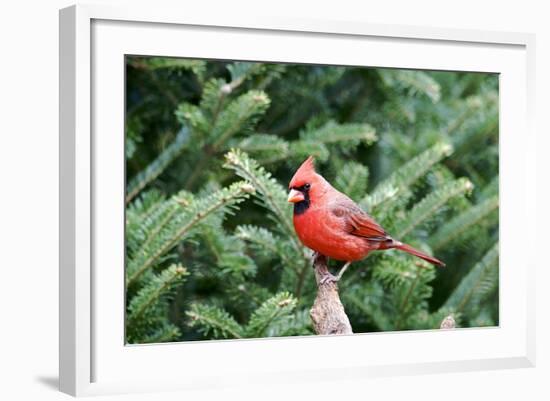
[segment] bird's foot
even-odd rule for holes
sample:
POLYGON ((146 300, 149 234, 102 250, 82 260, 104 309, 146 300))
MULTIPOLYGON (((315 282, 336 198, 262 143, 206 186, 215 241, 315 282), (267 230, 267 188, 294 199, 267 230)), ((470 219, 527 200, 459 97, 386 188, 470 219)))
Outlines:
POLYGON ((351 263, 352 262, 346 262, 342 268, 340 270, 336 277, 336 281, 339 281, 351 263))
POLYGON ((323 275, 319 281, 319 285, 322 285, 330 283, 336 283, 339 281, 339 277, 337 277, 333 275, 329 272, 327 272, 327 273, 323 275))
POLYGON ((314 262, 315 262, 317 258, 318 258, 320 254, 318 252, 314 251, 313 252, 310 257, 313 263, 314 262))

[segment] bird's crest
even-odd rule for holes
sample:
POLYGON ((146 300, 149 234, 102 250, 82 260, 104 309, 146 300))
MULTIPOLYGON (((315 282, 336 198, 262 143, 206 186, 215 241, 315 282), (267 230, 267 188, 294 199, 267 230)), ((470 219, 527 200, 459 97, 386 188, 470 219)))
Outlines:
POLYGON ((300 187, 305 184, 314 177, 315 173, 314 158, 310 155, 301 165, 295 173, 291 180, 289 184, 289 188, 300 187))

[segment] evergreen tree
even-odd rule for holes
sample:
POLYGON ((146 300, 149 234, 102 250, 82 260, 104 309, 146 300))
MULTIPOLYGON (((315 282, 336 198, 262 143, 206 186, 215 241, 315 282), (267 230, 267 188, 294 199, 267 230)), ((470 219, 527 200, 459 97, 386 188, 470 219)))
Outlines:
MULTIPOLYGON (((286 202, 287 184, 295 169, 309 155, 315 155, 320 172, 379 221, 390 234, 445 261, 448 267, 439 269, 401 252, 372 253, 367 259, 353 264, 340 283, 341 298, 355 332, 438 328, 445 317, 451 315, 460 327, 498 325, 498 77, 492 74, 395 70, 390 69, 190 60, 155 57, 127 57, 126 171, 127 175, 126 210, 126 341, 133 343, 313 334, 309 313, 316 291, 309 250, 303 247, 294 233, 291 205, 286 202)), ((334 269, 342 263, 330 262, 334 269)))

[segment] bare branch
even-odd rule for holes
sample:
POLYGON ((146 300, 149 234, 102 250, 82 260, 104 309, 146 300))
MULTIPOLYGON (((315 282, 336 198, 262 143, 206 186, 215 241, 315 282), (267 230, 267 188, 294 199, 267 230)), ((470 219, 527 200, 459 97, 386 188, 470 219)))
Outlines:
POLYGON ((448 315, 448 316, 444 318, 440 326, 440 329, 453 329, 456 327, 456 323, 454 318, 452 315, 448 315))
POLYGON ((330 280, 321 283, 322 278, 330 274, 327 265, 327 258, 322 255, 316 254, 313 259, 313 266, 318 289, 317 296, 313 305, 310 311, 310 315, 312 319, 315 332, 320 335, 337 334, 353 334, 352 328, 339 297, 338 288, 337 283, 330 280))

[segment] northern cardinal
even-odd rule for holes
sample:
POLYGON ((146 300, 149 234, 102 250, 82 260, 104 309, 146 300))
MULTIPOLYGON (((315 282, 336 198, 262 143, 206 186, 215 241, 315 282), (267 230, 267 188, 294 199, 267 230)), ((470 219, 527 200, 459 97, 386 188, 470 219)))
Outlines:
POLYGON ((310 249, 327 257, 346 262, 336 277, 330 275, 323 278, 322 283, 328 281, 338 281, 350 263, 363 259, 372 251, 377 250, 398 249, 409 253, 438 266, 446 266, 443 262, 393 238, 370 216, 364 211, 350 198, 336 189, 320 175, 315 172, 314 159, 310 156, 298 169, 289 183, 289 189, 288 202, 294 203, 294 212, 293 221, 295 230, 301 242, 310 249))

